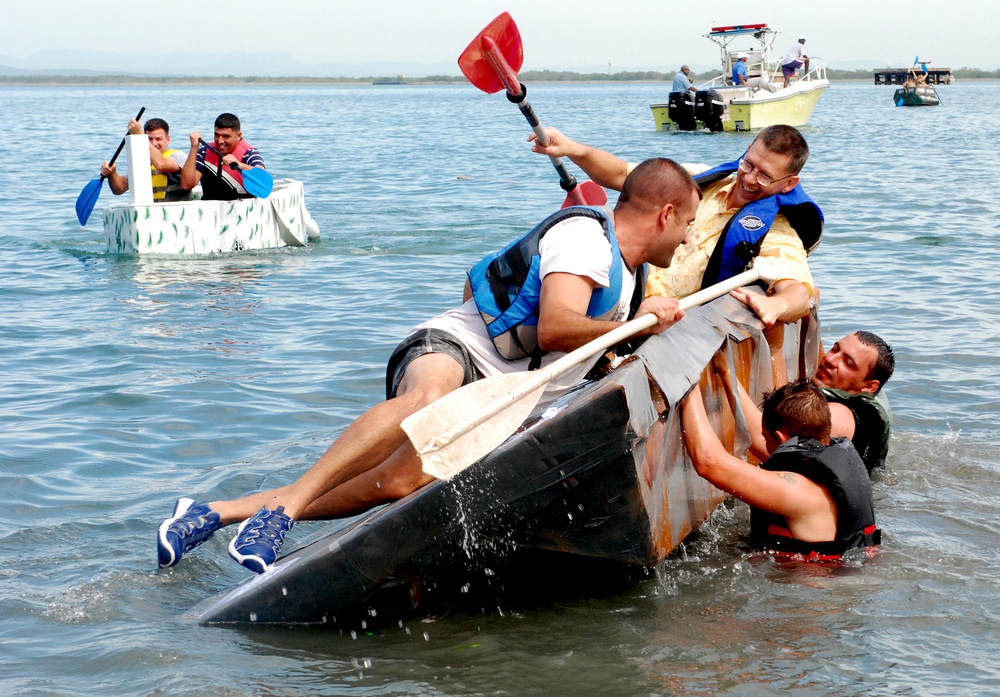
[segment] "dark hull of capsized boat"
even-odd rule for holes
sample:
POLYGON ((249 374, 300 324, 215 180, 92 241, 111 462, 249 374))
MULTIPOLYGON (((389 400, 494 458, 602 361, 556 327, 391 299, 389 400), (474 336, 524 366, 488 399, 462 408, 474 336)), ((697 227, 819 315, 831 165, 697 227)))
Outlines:
MULTIPOLYGON (((199 623, 322 623, 355 630, 442 600, 506 585, 502 574, 520 559, 573 559, 575 564, 555 563, 549 568, 572 570, 582 560, 642 569, 665 558, 725 497, 695 473, 685 455, 675 405, 702 376, 720 349, 735 375, 756 398, 772 385, 768 348, 757 320, 738 302, 726 296, 706 306, 691 310, 680 325, 643 343, 630 359, 599 381, 588 383, 532 416, 519 431, 493 452, 449 481, 437 481, 407 497, 347 522, 325 523, 313 540, 279 559, 271 571, 197 605, 190 613, 199 623)), ((749 442, 741 412, 733 412, 717 380, 705 379, 706 403, 717 431, 732 452, 743 457, 749 442)), ((801 356, 816 356, 816 320, 786 329, 785 350, 791 376, 811 373, 816 365, 801 356)))

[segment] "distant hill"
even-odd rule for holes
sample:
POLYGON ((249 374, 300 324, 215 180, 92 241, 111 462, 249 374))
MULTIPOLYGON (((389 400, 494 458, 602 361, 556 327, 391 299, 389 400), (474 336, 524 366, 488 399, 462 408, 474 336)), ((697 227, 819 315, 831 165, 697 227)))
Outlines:
POLYGON ((0 55, 0 75, 51 74, 69 75, 106 74, 145 76, 199 76, 346 77, 356 78, 375 75, 405 75, 415 77, 424 77, 430 75, 461 75, 456 63, 431 65, 396 62, 385 62, 354 64, 304 64, 284 53, 252 53, 242 52, 210 53, 180 52, 156 56, 143 54, 91 51, 48 50, 35 53, 23 59, 0 55))

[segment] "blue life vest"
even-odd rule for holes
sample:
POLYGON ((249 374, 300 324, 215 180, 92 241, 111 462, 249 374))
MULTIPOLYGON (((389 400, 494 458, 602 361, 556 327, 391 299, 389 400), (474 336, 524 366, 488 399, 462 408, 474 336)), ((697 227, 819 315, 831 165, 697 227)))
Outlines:
POLYGON ((617 308, 621 293, 622 275, 619 247, 614 233, 612 217, 601 207, 571 206, 554 213, 528 233, 498 252, 485 257, 468 271, 474 301, 487 327, 489 335, 499 354, 507 360, 517 360, 532 356, 536 365, 544 353, 538 346, 537 327, 541 285, 539 243, 542 237, 556 224, 571 217, 587 217, 600 223, 611 245, 612 259, 609 275, 609 286, 594 288, 587 312, 588 317, 598 318, 617 308))
MULTIPOLYGON (((798 183, 791 191, 774 195, 746 204, 728 221, 711 256, 702 281, 703 289, 747 270, 760 251, 761 244, 778 214, 784 215, 801 240, 807 255, 819 244, 823 230, 824 218, 821 210, 804 191, 798 183)), ((702 190, 730 175, 738 169, 738 160, 734 160, 693 176, 702 190)))

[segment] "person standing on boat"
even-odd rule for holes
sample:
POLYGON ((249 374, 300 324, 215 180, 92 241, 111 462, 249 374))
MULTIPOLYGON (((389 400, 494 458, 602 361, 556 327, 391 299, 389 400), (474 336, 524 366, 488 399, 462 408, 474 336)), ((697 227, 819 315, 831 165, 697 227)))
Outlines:
POLYGON ((697 89, 692 83, 689 77, 690 69, 687 65, 682 65, 680 69, 673 79, 672 92, 680 92, 684 93, 689 91, 693 93, 697 93, 697 89))
MULTIPOLYGON (((643 162, 627 177, 614 211, 577 205, 555 213, 528 234, 471 268, 465 303, 417 327, 394 351, 387 366, 387 399, 360 416, 340 435, 316 464, 293 484, 233 501, 203 502, 181 497, 158 531, 158 565, 171 566, 223 526, 244 521, 228 550, 235 560, 260 574, 271 566, 293 521, 348 516, 400 498, 432 482, 400 425, 403 420, 433 401, 477 379, 541 367, 617 327, 630 317, 654 314, 658 322, 642 335, 661 333, 683 317, 676 298, 645 298, 641 269, 646 262, 667 266, 695 216, 700 193, 690 175, 679 164, 663 158, 643 162), (495 315, 494 303, 510 306, 495 315)), ((580 381, 598 359, 593 357, 551 381, 540 403, 548 402, 580 381)))
MULTIPOLYGON (((128 133, 134 135, 144 133, 148 136, 153 189, 153 200, 158 202, 191 200, 191 192, 189 188, 184 188, 181 183, 180 173, 187 157, 182 151, 170 148, 169 125, 163 119, 153 118, 147 120, 144 126, 140 126, 138 120, 133 118, 129 122, 127 129, 128 133)), ((101 174, 108 179, 111 191, 116 195, 122 195, 128 191, 129 183, 126 175, 118 173, 116 165, 104 162, 101 167, 101 174)))
POLYGON ((809 561, 837 559, 851 549, 868 549, 880 544, 880 532, 876 526, 871 483, 864 464, 850 441, 844 438, 831 438, 831 419, 827 401, 817 386, 807 380, 784 385, 765 396, 762 415, 763 431, 770 455, 760 466, 752 465, 730 454, 717 437, 707 416, 700 388, 696 386, 680 406, 685 445, 696 472, 720 489, 747 503, 751 508, 751 543, 759 549, 784 555, 799 555, 809 561))
POLYGON ((806 37, 800 36, 797 42, 789 50, 782 59, 781 66, 784 81, 783 88, 787 87, 799 68, 805 66, 805 73, 808 74, 809 68, 809 58, 805 53, 804 45, 806 41, 806 37))
MULTIPOLYGON (((894 372, 895 359, 892 349, 887 342, 871 332, 858 331, 841 338, 821 358, 811 382, 821 390, 828 401, 831 420, 832 436, 850 439, 869 472, 879 467, 884 467, 888 452, 892 419, 889 403, 882 389, 894 372)), ((715 367, 730 395, 738 392, 751 439, 751 452, 761 461, 770 454, 764 439, 760 411, 740 384, 733 385, 726 361, 715 362, 715 367)))
POLYGON ((181 184, 189 189, 201 183, 203 192, 202 200, 232 200, 252 197, 243 187, 242 172, 255 167, 265 168, 264 161, 259 151, 242 138, 240 118, 230 113, 223 113, 217 117, 214 126, 214 141, 209 148, 202 144, 201 132, 195 131, 189 135, 191 144, 189 156, 181 172, 181 184))

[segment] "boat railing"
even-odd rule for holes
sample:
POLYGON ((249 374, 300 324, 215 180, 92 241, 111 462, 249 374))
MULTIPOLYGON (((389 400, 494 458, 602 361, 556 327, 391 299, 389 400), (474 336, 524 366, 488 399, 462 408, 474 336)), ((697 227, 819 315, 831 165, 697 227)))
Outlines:
MULTIPOLYGON (((782 82, 782 73, 780 60, 769 60, 766 65, 762 63, 750 66, 749 77, 761 77, 765 72, 770 82, 782 82)), ((797 79, 806 81, 819 80, 827 80, 827 72, 824 59, 810 56, 810 71, 797 79)), ((734 87, 730 74, 723 73, 703 83, 696 85, 698 90, 706 90, 727 87, 734 87)))
POLYGON ((825 62, 822 58, 814 56, 810 56, 810 71, 800 79, 803 80, 827 80, 827 74, 825 62))

